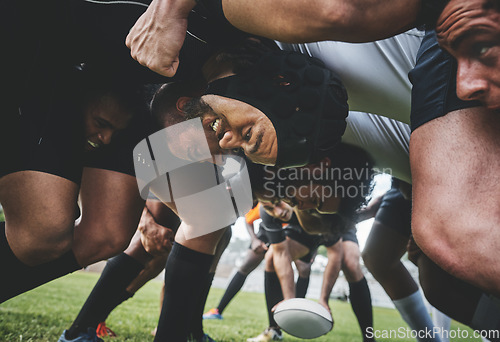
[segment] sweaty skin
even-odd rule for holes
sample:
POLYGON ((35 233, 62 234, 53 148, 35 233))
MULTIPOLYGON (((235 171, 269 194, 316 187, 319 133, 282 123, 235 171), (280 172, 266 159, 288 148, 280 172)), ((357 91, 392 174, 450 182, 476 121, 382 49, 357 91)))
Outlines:
POLYGON ((201 98, 213 109, 213 112, 219 120, 216 125, 217 129, 216 134, 219 138, 219 144, 222 149, 242 149, 250 160, 257 163, 269 165, 274 165, 277 158, 278 149, 276 132, 273 125, 267 116, 259 110, 243 102, 215 95, 206 95, 201 98))

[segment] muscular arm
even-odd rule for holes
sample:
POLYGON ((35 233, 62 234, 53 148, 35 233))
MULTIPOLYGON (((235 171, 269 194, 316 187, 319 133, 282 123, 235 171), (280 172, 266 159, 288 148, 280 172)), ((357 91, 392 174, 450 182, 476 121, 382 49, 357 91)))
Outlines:
POLYGON ((295 297, 295 289, 293 268, 291 263, 292 259, 288 244, 288 240, 283 241, 283 242, 272 245, 273 255, 273 262, 276 273, 280 281, 281 286, 283 294, 285 300, 295 297))
POLYGON ((187 28, 187 18, 189 13, 196 3, 194 0, 153 0, 146 11, 137 21, 130 31, 126 39, 126 45, 130 48, 132 57, 138 61, 139 63, 164 76, 171 77, 176 73, 179 62, 179 52, 183 44, 187 28))
POLYGON ((366 207, 361 209, 357 211, 356 216, 356 221, 359 222, 375 217, 376 214, 382 202, 383 195, 381 195, 371 200, 366 207))
POLYGON ((341 268, 342 258, 342 240, 339 240, 338 242, 331 246, 327 248, 327 252, 328 262, 325 268, 323 278, 319 303, 330 311, 328 303, 329 298, 334 285, 336 281, 341 268))
POLYGON ((170 252, 174 236, 174 232, 179 224, 180 223, 177 216, 165 205, 159 201, 148 200, 144 209, 138 228, 141 233, 141 241, 144 248, 150 255, 158 256, 170 252))
MULTIPOLYGON (((421 0, 263 0, 221 0, 224 14, 231 24, 244 31, 283 42, 311 42, 325 40, 337 40, 351 42, 366 42, 386 38, 405 31, 414 26, 421 4, 421 0)), ((126 44, 131 50, 131 56, 141 64, 162 75, 171 77, 176 73, 179 62, 179 52, 183 44, 187 28, 187 16, 196 4, 194 0, 153 0, 148 8, 132 28, 126 39, 126 44)))
POLYGON ((421 0, 284 0, 280 1, 270 0, 222 0, 224 15, 231 24, 244 31, 284 42, 299 43, 326 40, 336 40, 352 42, 366 42, 386 38, 405 31, 414 25, 421 6, 421 0))
POLYGON ((253 224, 249 224, 249 223, 245 221, 245 223, 246 227, 251 239, 251 248, 254 252, 258 253, 262 253, 267 250, 268 250, 268 248, 265 243, 260 240, 255 233, 254 229, 253 224))

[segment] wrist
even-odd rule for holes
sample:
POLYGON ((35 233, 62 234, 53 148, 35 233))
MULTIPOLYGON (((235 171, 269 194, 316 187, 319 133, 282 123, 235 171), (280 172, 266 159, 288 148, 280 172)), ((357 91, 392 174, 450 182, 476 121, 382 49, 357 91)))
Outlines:
POLYGON ((154 0, 154 4, 155 6, 154 10, 162 13, 170 17, 175 17, 179 16, 184 19, 186 19, 190 12, 195 6, 199 0, 154 0))

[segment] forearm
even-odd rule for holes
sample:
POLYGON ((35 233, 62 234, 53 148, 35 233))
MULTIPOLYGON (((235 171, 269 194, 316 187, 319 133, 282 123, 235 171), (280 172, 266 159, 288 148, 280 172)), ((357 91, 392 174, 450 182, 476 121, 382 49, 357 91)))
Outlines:
POLYGON ((295 288, 293 268, 291 263, 292 261, 290 254, 285 251, 280 252, 275 250, 273 257, 273 261, 275 270, 280 282, 283 294, 284 300, 296 297, 295 296, 295 288))
POLYGON ((245 222, 245 225, 247 229, 249 235, 252 241, 256 239, 257 239, 257 237, 255 233, 253 224, 251 224, 247 222, 245 222))
POLYGON ((156 223, 152 215, 147 206, 144 206, 144 208, 141 217, 138 227, 139 232, 144 233, 145 233, 148 227, 149 227, 154 223, 156 223))
POLYGON ((148 10, 152 12, 158 18, 163 17, 167 17, 171 18, 175 17, 180 18, 187 18, 189 12, 193 9, 196 4, 196 0, 153 0, 148 7, 148 10))
POLYGON ((421 6, 420 0, 284 0, 280 1, 270 0, 222 0, 223 11, 225 16, 231 24, 244 31, 284 42, 299 43, 327 40, 335 40, 355 42, 365 42, 389 37, 413 27, 421 6))
POLYGON ((325 302, 328 303, 329 298, 334 285, 335 285, 340 269, 340 263, 336 264, 333 264, 329 262, 325 269, 321 290, 320 299, 325 302))
POLYGON ((332 290, 335 284, 339 274, 341 268, 342 256, 341 246, 341 242, 339 242, 333 246, 329 247, 327 251, 328 261, 324 271, 323 279, 320 297, 320 301, 322 301, 327 304, 332 290))

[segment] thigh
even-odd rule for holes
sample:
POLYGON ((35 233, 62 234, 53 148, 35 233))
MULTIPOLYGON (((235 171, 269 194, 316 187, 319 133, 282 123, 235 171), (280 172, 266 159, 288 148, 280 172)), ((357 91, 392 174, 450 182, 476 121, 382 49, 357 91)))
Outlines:
POLYGON ((217 245, 219 241, 225 232, 225 228, 218 230, 208 234, 203 235, 193 238, 187 238, 192 233, 188 233, 194 229, 183 221, 180 226, 175 237, 175 241, 186 247, 198 252, 213 255, 215 255, 217 245))
POLYGON ((387 227, 391 228, 401 235, 405 236, 407 240, 411 234, 411 201, 406 199, 405 198, 399 189, 390 189, 383 197, 382 202, 375 216, 375 222, 378 222, 387 227))
POLYGON ((500 116, 480 107, 476 107, 452 112, 440 118, 430 121, 413 132, 410 143, 410 153, 413 182, 413 202, 412 225, 413 234, 417 243, 428 256, 444 269, 456 276, 486 289, 499 291, 495 281, 500 275, 500 266, 493 251, 500 249, 500 237, 498 231, 500 220, 500 195, 500 179, 498 171, 500 167, 500 116))
POLYGON ((84 265, 112 256, 124 250, 128 245, 137 228, 145 203, 139 194, 135 177, 122 173, 108 170, 93 168, 84 168, 80 197, 82 213, 81 219, 75 232, 74 245, 74 251, 79 262, 84 265))
POLYGON ((288 245, 288 249, 289 249, 292 260, 296 260, 301 258, 305 256, 309 253, 310 249, 306 246, 302 244, 299 242, 287 237, 286 242, 288 245))
POLYGON ((49 249, 53 247, 58 248, 59 244, 65 245, 66 250, 67 241, 71 241, 77 205, 78 185, 70 180, 51 174, 35 171, 21 171, 6 175, 0 178, 0 200, 5 214, 6 224, 6 233, 9 244, 16 255, 22 259, 24 251, 33 250, 33 251, 49 249))
POLYGON ((347 280, 350 282, 356 282, 362 279, 364 276, 360 267, 360 254, 359 245, 352 241, 343 241, 342 243, 343 253, 342 268, 347 280))
POLYGON ((363 256, 367 264, 374 265, 380 265, 382 268, 388 265, 392 265, 396 262, 399 262, 400 258, 405 254, 408 241, 408 237, 389 227, 376 220, 375 220, 363 250, 363 256))

